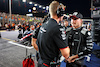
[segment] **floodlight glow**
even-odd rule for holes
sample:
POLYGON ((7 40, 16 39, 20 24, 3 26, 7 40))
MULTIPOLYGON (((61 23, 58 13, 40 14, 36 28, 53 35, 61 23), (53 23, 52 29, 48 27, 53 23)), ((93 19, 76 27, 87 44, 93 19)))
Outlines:
POLYGON ((32 4, 32 2, 29 2, 29 4, 32 4))
POLYGON ((45 9, 45 7, 42 8, 45 9))
POLYGON ((26 14, 26 16, 33 16, 33 14, 26 14))
POLYGON ((41 6, 40 4, 39 8, 43 7, 41 6))
POLYGON ((36 7, 33 7, 33 10, 36 10, 36 7))
POLYGON ((33 10, 30 9, 27 11, 31 12, 33 10))
POLYGON ((22 2, 26 2, 26 0, 22 0, 22 2))
POLYGON ((34 6, 37 6, 37 4, 34 4, 34 6))

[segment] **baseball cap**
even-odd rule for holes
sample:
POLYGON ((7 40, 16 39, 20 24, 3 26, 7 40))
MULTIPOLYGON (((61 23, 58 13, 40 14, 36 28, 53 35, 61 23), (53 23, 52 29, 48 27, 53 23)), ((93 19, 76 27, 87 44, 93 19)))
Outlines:
POLYGON ((78 18, 82 19, 83 17, 83 15, 79 12, 75 12, 69 17, 73 19, 78 19, 78 18))

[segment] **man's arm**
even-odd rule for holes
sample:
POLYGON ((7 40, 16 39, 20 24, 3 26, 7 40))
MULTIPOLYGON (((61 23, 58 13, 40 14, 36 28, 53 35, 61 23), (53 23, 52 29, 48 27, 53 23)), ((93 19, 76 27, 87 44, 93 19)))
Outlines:
POLYGON ((70 50, 69 47, 65 47, 67 48, 60 49, 61 53, 65 58, 67 61, 70 54, 70 50))
POLYGON ((40 28, 41 27, 37 28, 33 31, 32 44, 32 45, 38 52, 38 47, 36 43, 38 35, 38 33, 40 28))
POLYGON ((36 43, 37 39, 33 38, 32 39, 32 45, 38 52, 38 47, 36 43))

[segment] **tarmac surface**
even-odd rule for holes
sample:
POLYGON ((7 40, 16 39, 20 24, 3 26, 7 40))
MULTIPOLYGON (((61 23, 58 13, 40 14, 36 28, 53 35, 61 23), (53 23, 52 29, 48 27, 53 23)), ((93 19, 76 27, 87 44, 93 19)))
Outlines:
MULTIPOLYGON (((23 67, 22 64, 22 62, 26 56, 26 48, 27 46, 20 44, 14 40, 19 40, 17 38, 18 34, 18 30, 16 31, 7 31, 3 30, 5 31, 0 31, 1 35, 0 42, 0 67, 23 67)), ((32 47, 33 46, 27 48, 28 53, 27 51, 27 56, 31 54, 30 53, 34 54, 35 56, 36 50, 32 47)), ((37 67, 36 60, 36 58, 34 59, 35 63, 35 67, 37 67)))

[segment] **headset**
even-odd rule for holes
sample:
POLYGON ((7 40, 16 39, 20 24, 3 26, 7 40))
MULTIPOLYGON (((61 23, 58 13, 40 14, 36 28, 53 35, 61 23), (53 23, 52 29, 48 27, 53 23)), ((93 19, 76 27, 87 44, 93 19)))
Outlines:
MULTIPOLYGON (((64 15, 65 14, 65 10, 66 6, 65 6, 61 3, 60 3, 57 8, 57 11, 56 12, 58 17, 60 17, 64 15), (63 7, 65 8, 62 8, 63 7)), ((48 13, 46 18, 44 19, 43 23, 47 21, 50 17, 50 13, 48 13)))
POLYGON ((57 11, 56 12, 58 17, 60 17, 64 15, 65 14, 65 10, 66 6, 64 6, 61 2, 57 8, 57 11), (63 9, 63 7, 64 7, 64 8, 63 9))

